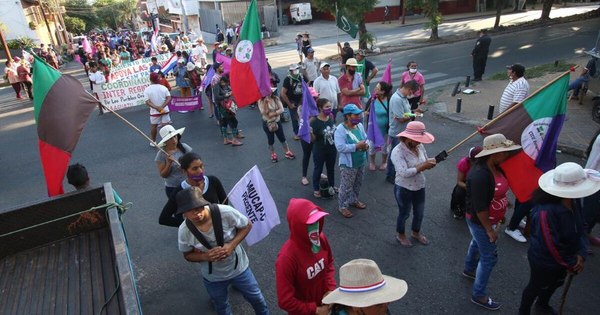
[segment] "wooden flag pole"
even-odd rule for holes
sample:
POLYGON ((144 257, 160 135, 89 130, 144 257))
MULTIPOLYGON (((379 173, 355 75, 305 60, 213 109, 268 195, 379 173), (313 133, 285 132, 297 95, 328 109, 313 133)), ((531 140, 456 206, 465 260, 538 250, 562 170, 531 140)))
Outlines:
POLYGON ((571 71, 576 69, 580 66, 576 65, 571 69, 561 74, 555 78, 538 89, 532 94, 519 103, 516 104, 498 116, 481 127, 476 131, 471 134, 454 146, 446 151, 445 152, 449 154, 466 142, 473 137, 480 133, 480 131, 485 129, 518 108, 518 107, 523 105, 523 103, 537 94, 544 89, 560 79, 565 75, 569 75, 571 71))

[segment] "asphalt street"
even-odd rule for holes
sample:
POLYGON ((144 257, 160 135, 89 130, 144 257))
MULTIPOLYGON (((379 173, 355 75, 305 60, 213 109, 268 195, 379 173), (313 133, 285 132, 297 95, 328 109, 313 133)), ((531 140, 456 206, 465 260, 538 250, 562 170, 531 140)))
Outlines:
MULTIPOLYGON (((465 223, 453 219, 449 211, 450 195, 456 179, 456 163, 472 145, 480 144, 482 139, 476 138, 468 142, 446 161, 426 173, 427 180, 426 207, 422 231, 432 241, 429 246, 416 246, 410 249, 400 247, 394 238, 397 207, 393 194, 393 186, 385 182, 383 172, 367 172, 361 193, 361 200, 369 206, 366 210, 356 210, 352 219, 343 218, 337 211, 337 200, 314 200, 311 186, 301 186, 301 151, 299 142, 291 140, 291 123, 284 124, 285 133, 298 159, 271 163, 258 111, 246 108, 239 111, 240 127, 247 136, 242 147, 224 146, 216 122, 208 117, 207 110, 183 114, 171 114, 175 127, 187 127, 182 140, 202 156, 209 174, 219 177, 228 191, 252 165, 258 165, 276 202, 282 223, 263 241, 247 249, 252 267, 273 314, 282 314, 277 305, 274 276, 274 263, 278 250, 289 236, 285 213, 288 201, 291 197, 311 199, 329 212, 324 229, 332 245, 337 269, 344 263, 355 258, 369 258, 375 260, 385 274, 405 279, 409 286, 407 296, 390 306, 391 314, 478 314, 485 311, 470 303, 471 281, 461 276, 464 257, 470 238, 465 223)), ((201 280, 198 266, 185 261, 177 249, 177 229, 158 225, 158 216, 166 199, 162 181, 153 162, 155 152, 142 137, 111 115, 96 116, 93 112, 70 161, 86 164, 93 183, 111 182, 124 200, 134 205, 123 217, 143 310, 147 314, 214 314, 201 280)), ((37 137, 31 103, 12 100, 12 91, 5 88, 0 92, 0 130, 1 162, 0 209, 46 197, 46 191, 37 149, 37 137)), ((556 26, 495 37, 492 46, 494 53, 488 63, 488 74, 499 71, 507 64, 518 61, 528 64, 542 64, 588 47, 597 34, 598 20, 562 26, 556 26)), ((488 287, 492 296, 503 304, 501 313, 516 313, 522 290, 527 283, 529 272, 526 257, 527 244, 517 243, 502 232, 499 239, 499 261, 494 270, 488 287)), ((382 71, 388 58, 393 58, 397 69, 409 59, 416 59, 428 73, 444 73, 451 79, 471 73, 469 53, 473 43, 469 41, 372 58, 382 71)), ((573 280, 565 308, 567 314, 595 314, 600 305, 597 295, 600 290, 600 267, 595 256, 588 259, 584 273, 573 280)), ((425 147, 431 156, 454 145, 472 132, 472 128, 426 114, 422 120, 437 141, 425 147)), ((149 128, 147 109, 139 107, 119 112, 127 119, 147 132, 149 128)), ((234 314, 252 314, 251 307, 232 289, 234 314)), ((559 161, 581 161, 571 156, 558 154, 559 161)), ((561 289, 551 302, 557 307, 561 289)), ((277 68, 278 73, 284 73, 286 68, 277 68)), ((281 147, 276 144, 277 152, 282 153, 281 147)))

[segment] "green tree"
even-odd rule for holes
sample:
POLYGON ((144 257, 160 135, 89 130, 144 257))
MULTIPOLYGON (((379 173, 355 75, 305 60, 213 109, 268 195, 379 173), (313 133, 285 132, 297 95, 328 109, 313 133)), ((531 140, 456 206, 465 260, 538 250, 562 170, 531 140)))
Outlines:
POLYGON ((64 19, 66 30, 72 33, 80 34, 85 32, 86 28, 86 24, 85 23, 82 19, 75 17, 65 16, 64 19))
POLYGON ((93 5, 97 13, 97 15, 100 19, 103 26, 108 26, 115 29, 115 30, 121 27, 131 27, 135 26, 134 20, 136 15, 136 0, 97 0, 93 5))
POLYGON ((439 9, 439 0, 409 0, 407 4, 407 8, 412 9, 422 9, 424 16, 428 18, 428 22, 425 23, 425 29, 431 29, 430 39, 435 40, 439 39, 438 27, 442 22, 442 15, 439 9))
MULTIPOLYGON (((358 24, 359 40, 359 49, 368 49, 368 39, 374 37, 366 30, 365 18, 366 14, 372 11, 379 0, 337 0, 338 9, 343 9, 347 17, 358 24)), ((312 2, 319 11, 331 13, 334 17, 336 14, 336 1, 326 0, 313 0, 312 2)))
MULTIPOLYGON (((86 32, 94 28, 101 26, 98 18, 96 15, 95 9, 92 5, 88 4, 87 0, 65 0, 64 5, 66 12, 65 17, 70 17, 75 18, 81 19, 84 23, 86 32)), ((67 23, 65 18, 65 24, 67 23)))

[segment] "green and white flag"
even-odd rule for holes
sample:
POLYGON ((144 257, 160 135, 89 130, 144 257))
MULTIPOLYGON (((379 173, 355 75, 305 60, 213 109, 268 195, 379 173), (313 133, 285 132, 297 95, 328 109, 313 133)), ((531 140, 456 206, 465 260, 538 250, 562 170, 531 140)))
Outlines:
POLYGON ((336 16, 336 24, 338 28, 339 28, 348 34, 353 38, 357 38, 356 37, 358 31, 358 27, 357 24, 348 19, 341 10, 338 10, 336 16))

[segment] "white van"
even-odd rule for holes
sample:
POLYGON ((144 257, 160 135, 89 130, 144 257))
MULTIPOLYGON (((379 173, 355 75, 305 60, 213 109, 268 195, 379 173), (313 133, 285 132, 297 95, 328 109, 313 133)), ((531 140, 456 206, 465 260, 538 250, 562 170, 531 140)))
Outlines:
POLYGON ((306 21, 308 24, 312 20, 311 5, 310 3, 297 3, 295 4, 291 4, 290 7, 290 17, 293 24, 297 24, 306 21))

